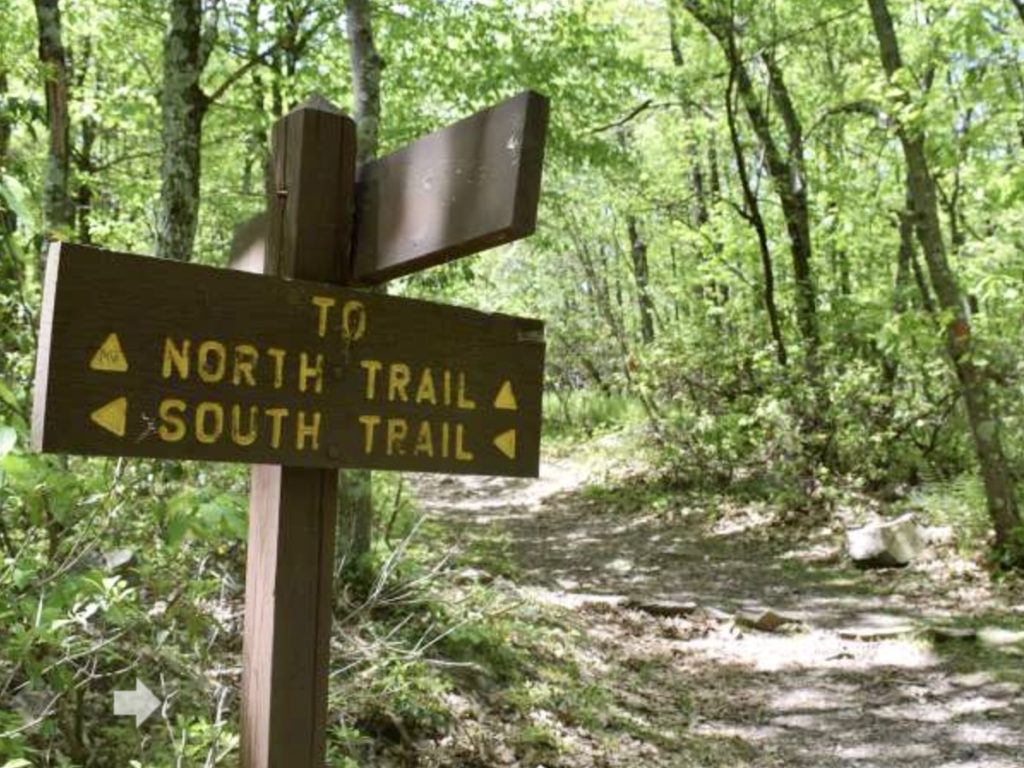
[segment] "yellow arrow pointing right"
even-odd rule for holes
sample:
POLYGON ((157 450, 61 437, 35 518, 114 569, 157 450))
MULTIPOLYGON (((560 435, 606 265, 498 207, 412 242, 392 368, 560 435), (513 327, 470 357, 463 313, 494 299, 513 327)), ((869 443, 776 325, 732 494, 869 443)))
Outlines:
POLYGON ((516 429, 510 429, 494 438, 493 443, 507 458, 515 460, 516 455, 516 429))

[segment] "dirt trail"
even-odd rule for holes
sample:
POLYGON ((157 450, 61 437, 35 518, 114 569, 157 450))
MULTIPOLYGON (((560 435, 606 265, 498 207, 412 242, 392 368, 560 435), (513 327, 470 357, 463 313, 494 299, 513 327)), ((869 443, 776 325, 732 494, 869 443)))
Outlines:
POLYGON ((624 766, 748 765, 862 768, 874 766, 1021 768, 1024 764, 1024 702, 1019 671, 1024 664, 1024 638, 1019 630, 1022 607, 1009 605, 986 593, 980 574, 968 568, 937 583, 926 570, 862 574, 841 563, 807 565, 807 551, 788 551, 766 537, 754 514, 746 525, 742 513, 716 523, 704 509, 673 508, 639 515, 607 510, 609 497, 587 492, 588 467, 566 459, 546 463, 538 480, 421 477, 415 481, 420 504, 467 537, 498 529, 508 535, 519 586, 540 601, 572 608, 601 652, 599 676, 613 691, 609 731, 625 723, 623 740, 609 739, 565 760, 565 765, 624 766), (795 630, 770 633, 737 626, 733 614, 767 608, 798 620, 795 630), (620 605, 629 598, 694 601, 700 608, 683 618, 658 618, 620 605), (932 641, 926 627, 969 618, 982 627, 977 640, 932 641), (979 595, 985 596, 987 615, 980 615, 979 595))

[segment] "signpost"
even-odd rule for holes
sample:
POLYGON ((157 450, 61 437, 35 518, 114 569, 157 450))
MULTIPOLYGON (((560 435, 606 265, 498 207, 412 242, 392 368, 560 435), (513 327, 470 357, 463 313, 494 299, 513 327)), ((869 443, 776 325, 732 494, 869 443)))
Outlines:
POLYGON ((339 466, 532 477, 538 470, 544 343, 541 322, 365 292, 339 286, 376 283, 527 235, 535 225, 547 112, 546 99, 528 92, 449 127, 360 169, 356 183, 354 124, 328 103, 316 98, 279 120, 273 130, 272 190, 266 215, 242 228, 237 251, 251 274, 54 243, 45 278, 33 415, 33 441, 38 450, 69 453, 229 461, 253 464, 246 586, 242 705, 242 765, 246 768, 320 767, 324 758, 332 570, 339 466))
MULTIPOLYGON (((528 91, 420 139, 394 153, 364 164, 358 171, 355 226, 351 272, 344 281, 359 285, 377 284, 527 236, 535 230, 548 112, 548 100, 536 93, 528 91)), ((239 226, 232 249, 238 266, 249 271, 261 271, 268 217, 263 213, 239 226)))
POLYGON ((544 344, 541 322, 347 289, 306 281, 294 281, 57 243, 50 252, 39 362, 44 375, 39 388, 35 437, 38 449, 54 452, 285 464, 291 466, 344 467, 525 476, 537 474, 544 344))

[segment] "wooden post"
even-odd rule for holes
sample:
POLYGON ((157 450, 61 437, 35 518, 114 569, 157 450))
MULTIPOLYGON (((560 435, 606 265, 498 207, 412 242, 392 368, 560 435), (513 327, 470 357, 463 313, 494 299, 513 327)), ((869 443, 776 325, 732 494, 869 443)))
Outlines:
MULTIPOLYGON (((253 468, 250 501, 243 658, 241 745, 243 768, 304 768, 324 765, 332 582, 337 504, 337 470, 258 465, 253 468)), ((305 280, 339 283, 347 278, 353 218, 356 138, 354 122, 323 99, 313 98, 274 124, 268 241, 264 266, 265 273, 305 280)))

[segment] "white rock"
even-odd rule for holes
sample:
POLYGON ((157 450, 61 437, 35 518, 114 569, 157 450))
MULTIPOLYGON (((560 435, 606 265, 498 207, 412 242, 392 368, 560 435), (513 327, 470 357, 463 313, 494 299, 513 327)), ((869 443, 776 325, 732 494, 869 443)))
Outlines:
POLYGON ((911 512, 890 521, 871 524, 859 529, 847 531, 847 551, 857 567, 868 568, 902 567, 914 560, 926 546, 925 539, 911 512))

